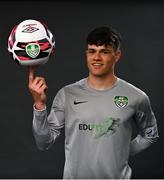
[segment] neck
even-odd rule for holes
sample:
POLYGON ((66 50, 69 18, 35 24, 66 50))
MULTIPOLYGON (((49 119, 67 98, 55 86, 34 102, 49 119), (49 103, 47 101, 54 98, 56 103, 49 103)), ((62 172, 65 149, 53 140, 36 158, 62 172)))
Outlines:
POLYGON ((110 88, 114 85, 117 80, 117 77, 114 75, 109 76, 105 78, 104 77, 94 76, 90 74, 89 75, 87 79, 88 85, 92 88, 98 90, 104 90, 110 88))

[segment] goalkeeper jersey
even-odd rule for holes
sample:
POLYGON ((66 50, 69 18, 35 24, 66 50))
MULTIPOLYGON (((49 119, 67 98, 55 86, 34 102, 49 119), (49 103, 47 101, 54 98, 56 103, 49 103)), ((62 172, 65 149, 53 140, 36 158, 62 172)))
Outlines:
POLYGON ((127 82, 119 78, 113 86, 105 90, 96 90, 90 87, 87 82, 87 78, 85 78, 73 84, 65 86, 58 92, 53 101, 50 113, 48 116, 46 108, 40 112, 34 108, 33 125, 33 130, 38 148, 42 150, 47 149, 54 143, 56 138, 60 135, 61 128, 65 127, 65 156, 64 179, 87 178, 96 179, 94 178, 103 179, 107 178, 120 179, 131 178, 131 169, 128 164, 129 155, 137 153, 146 148, 158 138, 158 131, 155 117, 151 107, 149 98, 144 92, 127 82), (138 130, 138 134, 133 140, 132 138, 133 124, 135 124, 138 130))

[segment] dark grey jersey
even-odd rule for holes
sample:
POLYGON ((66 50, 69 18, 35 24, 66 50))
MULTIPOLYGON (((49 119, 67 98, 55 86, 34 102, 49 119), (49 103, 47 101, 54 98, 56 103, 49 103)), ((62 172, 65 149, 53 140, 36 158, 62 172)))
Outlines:
POLYGON ((131 169, 128 164, 129 155, 137 153, 146 148, 157 139, 158 135, 156 120, 151 108, 150 102, 148 96, 142 91, 132 85, 121 79, 117 78, 117 81, 112 88, 104 90, 95 90, 88 86, 87 79, 83 79, 73 84, 66 86, 59 91, 54 99, 51 110, 49 115, 47 117, 47 110, 38 111, 34 109, 33 127, 35 139, 37 144, 40 149, 48 149, 53 144, 55 140, 60 134, 60 129, 65 126, 65 157, 66 159, 64 171, 64 178, 97 178, 99 179, 104 178, 122 179, 131 177, 131 169), (139 130, 137 137, 132 139, 133 122, 139 130))

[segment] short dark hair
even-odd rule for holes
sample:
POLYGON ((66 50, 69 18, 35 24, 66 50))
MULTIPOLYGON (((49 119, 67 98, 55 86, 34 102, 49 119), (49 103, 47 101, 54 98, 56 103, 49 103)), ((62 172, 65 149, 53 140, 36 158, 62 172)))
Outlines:
POLYGON ((108 45, 112 45, 114 49, 115 50, 120 49, 121 41, 121 36, 116 30, 109 26, 110 27, 106 26, 101 26, 103 27, 98 27, 89 33, 87 37, 87 44, 92 45, 100 46, 103 45, 107 46, 108 45))

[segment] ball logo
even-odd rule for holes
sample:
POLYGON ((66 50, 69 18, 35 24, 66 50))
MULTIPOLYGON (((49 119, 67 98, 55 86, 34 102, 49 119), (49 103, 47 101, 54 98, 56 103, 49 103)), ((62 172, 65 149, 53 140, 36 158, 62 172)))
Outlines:
POLYGON ((21 32, 28 33, 32 33, 40 29, 33 27, 28 27, 26 28, 21 32))
POLYGON ((32 26, 38 25, 36 24, 28 24, 21 27, 27 27, 23 30, 22 31, 22 32, 27 33, 32 33, 40 29, 37 28, 32 26))
POLYGON ((39 44, 35 43, 31 43, 27 45, 26 48, 26 52, 28 55, 29 56, 32 58, 36 58, 39 54, 40 52, 40 48, 39 44))
POLYGON ((117 106, 121 108, 125 107, 128 103, 128 97, 124 96, 115 96, 114 101, 116 105, 117 106))

